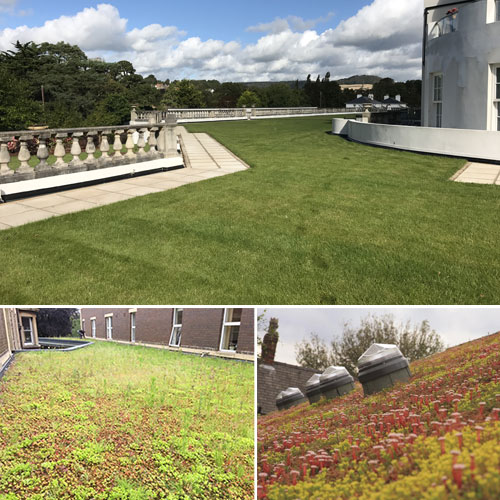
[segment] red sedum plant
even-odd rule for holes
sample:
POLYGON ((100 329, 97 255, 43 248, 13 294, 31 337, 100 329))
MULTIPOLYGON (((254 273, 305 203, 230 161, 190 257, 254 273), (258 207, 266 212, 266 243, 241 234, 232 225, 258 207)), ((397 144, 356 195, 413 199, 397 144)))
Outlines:
POLYGON ((258 425, 258 498, 272 500, 312 498, 317 500, 358 498, 388 500, 406 498, 443 499, 500 499, 500 332, 454 348, 412 364, 413 377, 410 382, 366 398, 360 385, 350 394, 332 401, 323 400, 313 405, 305 404, 260 418, 258 425))

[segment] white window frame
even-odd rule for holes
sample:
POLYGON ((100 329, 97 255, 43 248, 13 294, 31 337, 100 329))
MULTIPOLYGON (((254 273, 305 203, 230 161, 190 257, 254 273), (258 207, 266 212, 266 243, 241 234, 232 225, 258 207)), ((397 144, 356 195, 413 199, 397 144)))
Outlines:
POLYGON ((107 340, 111 340, 113 339, 112 335, 113 327, 113 314, 111 313, 109 314, 105 314, 105 330, 106 338, 107 340))
POLYGON ((435 128, 441 128, 442 126, 443 92, 443 73, 436 73, 431 75, 432 77, 432 102, 433 112, 432 114, 435 128), (440 81, 440 87, 436 86, 436 81, 440 81), (439 92, 436 91, 439 89, 439 92))
POLYGON ((34 326, 33 317, 28 315, 21 315, 22 337, 22 342, 24 346, 33 346, 34 344, 34 326), (25 318, 30 321, 29 322, 29 328, 31 341, 29 342, 26 341, 25 331, 25 327, 23 321, 25 318))
MULTIPOLYGON (((224 348, 226 337, 226 331, 229 326, 229 330, 233 326, 237 326, 241 328, 241 321, 236 322, 232 321, 228 321, 229 313, 234 309, 241 309, 239 308, 225 308, 224 311, 223 321, 221 335, 219 350, 223 352, 229 352, 233 353, 237 351, 237 344, 235 349, 226 349, 224 348)), ((240 332, 238 330, 238 337, 240 332)))
POLYGON ((489 125, 488 129, 494 131, 500 131, 500 63, 490 65, 490 85, 489 102, 490 100, 489 108, 490 112, 489 125))
POLYGON ((91 336, 92 338, 96 338, 96 317, 92 317, 90 318, 91 326, 91 336))
POLYGON ((487 0, 486 13, 486 23, 491 23, 500 21, 500 0, 487 0))
POLYGON ((131 310, 129 311, 130 319, 130 341, 134 343, 136 342, 136 310, 131 310))
POLYGON ((175 308, 173 314, 173 324, 170 337, 169 346, 174 347, 180 347, 182 334, 182 317, 180 324, 178 321, 178 312, 182 312, 182 316, 184 313, 184 308, 175 308), (175 342, 177 331, 179 331, 178 337, 178 341, 176 344, 175 342))

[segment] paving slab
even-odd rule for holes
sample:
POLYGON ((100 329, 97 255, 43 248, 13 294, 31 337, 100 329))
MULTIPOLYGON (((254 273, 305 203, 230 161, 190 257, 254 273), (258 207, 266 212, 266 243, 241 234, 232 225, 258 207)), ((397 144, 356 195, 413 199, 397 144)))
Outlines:
POLYGON ((91 208, 95 208, 96 204, 88 201, 80 200, 71 201, 46 208, 46 211, 55 214, 65 214, 83 210, 91 208))
MULTIPOLYGON (((71 197, 55 194, 51 196, 46 196, 44 195, 20 200, 20 201, 16 204, 33 208, 44 208, 66 202, 71 201, 72 198, 74 198, 74 192, 71 197)), ((3 208, 2 211, 3 214, 3 208)))
POLYGON ((500 171, 500 165, 481 163, 468 163, 462 171, 452 179, 456 182, 484 184, 495 184, 499 185, 500 171))
POLYGON ((14 215, 6 216, 0 216, 0 223, 9 227, 13 227, 22 225, 51 217, 56 215, 47 211, 38 209, 34 209, 26 212, 19 213, 14 215))

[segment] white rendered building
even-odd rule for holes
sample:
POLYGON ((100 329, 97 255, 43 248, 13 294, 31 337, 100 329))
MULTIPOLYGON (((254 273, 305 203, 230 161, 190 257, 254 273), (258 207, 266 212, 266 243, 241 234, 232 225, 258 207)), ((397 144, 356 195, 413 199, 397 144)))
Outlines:
POLYGON ((500 0, 424 0, 424 24, 422 89, 422 126, 500 131, 500 0))

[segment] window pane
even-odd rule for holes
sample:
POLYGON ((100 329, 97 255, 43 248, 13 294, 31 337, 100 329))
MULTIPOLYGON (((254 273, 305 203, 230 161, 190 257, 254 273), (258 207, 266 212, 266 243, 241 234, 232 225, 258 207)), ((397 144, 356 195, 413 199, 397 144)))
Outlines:
POLYGON ((233 309, 229 309, 227 313, 226 323, 227 322, 241 322, 242 308, 235 308, 233 309))
POLYGON ((182 324, 183 309, 176 309, 175 312, 174 324, 182 324))
POLYGON ((226 350, 236 350, 237 347, 239 331, 240 328, 237 324, 232 326, 226 326, 224 329, 224 339, 222 348, 226 350))
POLYGON ((23 316, 22 319, 22 323, 24 338, 24 342, 27 343, 33 343, 32 328, 32 318, 23 316))
POLYGON ((175 346, 179 346, 180 344, 182 328, 181 326, 177 326, 173 328, 173 329, 170 342, 170 345, 175 346))

